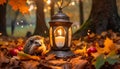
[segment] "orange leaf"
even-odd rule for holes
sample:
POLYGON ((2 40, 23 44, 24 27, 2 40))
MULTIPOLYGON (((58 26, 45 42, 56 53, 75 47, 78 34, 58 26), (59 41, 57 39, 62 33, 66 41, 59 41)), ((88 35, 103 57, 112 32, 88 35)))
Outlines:
POLYGON ((0 0, 0 5, 4 5, 2 4, 6 3, 6 0, 0 0))
POLYGON ((28 7, 26 3, 26 0, 10 0, 9 3, 12 7, 12 9, 16 11, 19 10, 20 12, 24 14, 29 12, 28 9, 28 7))
POLYGON ((25 14, 29 12, 28 9, 28 7, 24 6, 22 7, 19 8, 19 9, 21 13, 25 14))

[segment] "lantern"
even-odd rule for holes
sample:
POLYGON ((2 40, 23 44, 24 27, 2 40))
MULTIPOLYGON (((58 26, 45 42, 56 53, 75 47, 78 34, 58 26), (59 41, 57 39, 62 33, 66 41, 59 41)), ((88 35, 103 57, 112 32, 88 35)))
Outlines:
POLYGON ((50 37, 50 41, 51 49, 50 53, 56 54, 57 57, 66 57, 74 55, 73 54, 70 49, 71 45, 72 36, 72 32, 71 28, 72 22, 69 21, 69 17, 61 11, 63 10, 61 9, 59 9, 58 13, 53 16, 51 21, 49 22, 50 26, 50 30, 49 28, 50 32, 49 30, 50 34, 49 33, 50 37))

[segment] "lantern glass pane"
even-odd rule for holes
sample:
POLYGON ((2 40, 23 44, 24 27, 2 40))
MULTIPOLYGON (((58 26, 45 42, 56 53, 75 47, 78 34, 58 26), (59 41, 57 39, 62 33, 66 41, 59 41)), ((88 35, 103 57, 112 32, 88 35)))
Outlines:
POLYGON ((68 31, 68 44, 69 48, 71 45, 72 35, 72 31, 71 26, 68 31))
POLYGON ((50 27, 50 33, 49 31, 50 35, 50 42, 51 46, 53 46, 53 42, 52 39, 53 35, 52 34, 52 27, 50 27))
POLYGON ((56 28, 54 32, 55 38, 55 43, 58 48, 60 48, 64 47, 65 43, 65 40, 66 32, 64 28, 65 27, 60 26, 56 28))

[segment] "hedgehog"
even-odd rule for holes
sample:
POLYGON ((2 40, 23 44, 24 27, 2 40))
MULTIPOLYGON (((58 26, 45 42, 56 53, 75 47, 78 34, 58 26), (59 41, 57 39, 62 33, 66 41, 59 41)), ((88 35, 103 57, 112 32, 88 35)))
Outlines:
POLYGON ((30 39, 29 37, 25 44, 23 49, 24 53, 32 55, 38 55, 36 54, 43 55, 48 51, 47 48, 44 43, 44 37, 43 37, 36 35, 35 36, 31 36, 30 39))

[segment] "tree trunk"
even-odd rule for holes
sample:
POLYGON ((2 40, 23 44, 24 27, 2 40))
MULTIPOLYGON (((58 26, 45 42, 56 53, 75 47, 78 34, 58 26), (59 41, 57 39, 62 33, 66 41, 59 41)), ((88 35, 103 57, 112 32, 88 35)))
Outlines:
POLYGON ((114 31, 115 32, 120 32, 120 19, 118 15, 116 3, 116 0, 101 0, 103 1, 99 0, 92 0, 93 4, 92 2, 92 8, 90 16, 86 22, 87 23, 84 23, 78 31, 74 34, 74 38, 79 38, 81 36, 87 35, 87 31, 90 30, 92 31, 90 32, 93 32, 97 34, 99 34, 104 31, 110 30, 110 29, 114 31))
POLYGON ((4 5, 0 5, 0 33, 3 33, 1 34, 7 36, 6 27, 6 4, 2 4, 4 5))
POLYGON ((17 18, 19 14, 19 11, 16 11, 15 14, 15 16, 11 23, 11 35, 14 35, 15 25, 17 18))
POLYGON ((83 10, 83 1, 81 0, 79 0, 79 4, 80 16, 80 25, 82 25, 84 21, 84 16, 83 13, 84 15, 83 10))
POLYGON ((50 13, 51 19, 54 14, 54 8, 55 2, 54 2, 51 0, 50 8, 51 7, 50 13))
POLYGON ((45 21, 44 8, 44 0, 36 0, 36 4, 37 8, 36 13, 36 26, 35 30, 34 35, 38 35, 46 37, 49 35, 49 31, 46 25, 45 21))
POLYGON ((52 20, 52 16, 54 15, 54 8, 55 2, 51 1, 50 8, 51 6, 50 14, 52 20))

